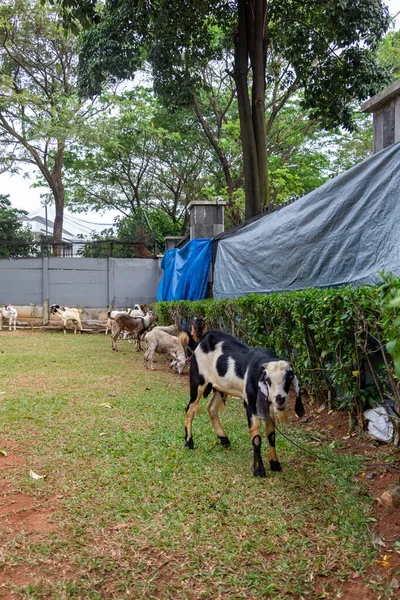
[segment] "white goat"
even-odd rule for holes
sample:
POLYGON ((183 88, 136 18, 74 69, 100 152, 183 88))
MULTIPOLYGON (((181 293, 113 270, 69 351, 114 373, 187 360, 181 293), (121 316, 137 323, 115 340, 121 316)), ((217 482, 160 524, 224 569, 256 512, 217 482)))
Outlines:
POLYGON ((78 328, 82 334, 82 326, 81 322, 80 317, 81 310, 76 308, 63 307, 54 303, 50 308, 50 313, 60 317, 63 323, 63 331, 66 335, 66 325, 69 320, 73 322, 74 326, 74 333, 75 335, 78 328))
POLYGON ((172 336, 176 337, 183 331, 180 329, 175 325, 170 325, 168 326, 157 326, 152 329, 152 331, 156 330, 157 331, 162 331, 172 336))
POLYGON ((148 312, 146 304, 135 304, 133 309, 129 311, 129 315, 133 317, 140 316, 144 317, 147 313, 148 312))
POLYGON ((6 304, 5 306, 1 308, 0 313, 0 330, 2 330, 3 326, 3 319, 7 319, 9 322, 9 330, 12 331, 12 325, 15 332, 16 328, 16 322, 18 314, 16 309, 10 304, 6 304))
POLYGON ((144 355, 144 367, 148 369, 148 363, 150 363, 150 368, 154 371, 154 353, 163 354, 168 354, 173 358, 170 366, 180 374, 181 374, 186 363, 186 358, 185 351, 179 337, 178 338, 156 328, 145 334, 144 338, 147 348, 147 349, 144 355))

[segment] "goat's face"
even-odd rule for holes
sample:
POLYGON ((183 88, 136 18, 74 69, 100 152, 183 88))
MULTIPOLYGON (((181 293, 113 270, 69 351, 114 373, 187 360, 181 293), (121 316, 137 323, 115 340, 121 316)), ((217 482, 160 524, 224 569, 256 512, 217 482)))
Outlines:
POLYGON ((196 342, 200 342, 201 340, 204 336, 208 329, 206 322, 203 318, 194 318, 194 320, 191 326, 191 334, 194 339, 196 342))
POLYGON ((147 310, 147 315, 145 316, 148 316, 151 324, 155 323, 156 321, 156 315, 153 311, 149 310, 148 312, 147 310))
POLYGON ((267 363, 263 365, 263 370, 259 382, 259 392, 267 398, 269 411, 276 415, 280 422, 287 422, 288 417, 287 410, 287 402, 290 389, 293 388, 296 393, 296 402, 295 411, 298 416, 304 416, 304 409, 301 400, 299 383, 290 364, 285 361, 280 360, 267 363))
POLYGON ((58 305, 54 304, 50 306, 50 310, 51 314, 57 314, 60 309, 61 309, 60 305, 58 305))

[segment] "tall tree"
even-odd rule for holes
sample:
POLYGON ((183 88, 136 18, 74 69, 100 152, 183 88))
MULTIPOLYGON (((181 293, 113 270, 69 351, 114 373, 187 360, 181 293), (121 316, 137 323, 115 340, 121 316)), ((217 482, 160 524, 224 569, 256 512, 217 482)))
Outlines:
POLYGON ((302 90, 302 106, 326 128, 343 126, 349 129, 353 126, 352 104, 378 92, 388 80, 385 71, 376 61, 373 51, 389 24, 388 12, 381 0, 266 0, 185 0, 164 0, 143 2, 139 0, 108 0, 104 6, 88 0, 59 0, 64 8, 64 14, 71 23, 76 18, 86 25, 91 24, 84 36, 80 58, 81 87, 86 94, 98 92, 102 84, 111 78, 130 78, 146 59, 151 63, 155 90, 170 108, 185 103, 193 104, 193 98, 202 88, 201 69, 212 61, 219 59, 223 50, 231 51, 233 58, 231 73, 236 89, 240 122, 246 202, 246 217, 261 213, 268 196, 267 149, 266 137, 268 129, 287 100, 295 91, 302 90), (269 115, 266 123, 266 81, 272 78, 272 96, 268 107, 269 115))
POLYGON ((56 255, 60 252, 65 194, 63 179, 64 153, 69 141, 77 135, 91 107, 78 99, 76 89, 76 74, 77 60, 75 36, 62 29, 57 15, 47 2, 42 3, 38 0, 3 0, 0 6, 0 144, 3 166, 19 173, 22 164, 37 166, 45 183, 49 186, 55 205, 54 240, 56 255))
POLYGON ((202 186, 207 182, 207 162, 209 152, 194 116, 184 110, 177 111, 172 115, 160 106, 150 89, 138 87, 119 96, 114 95, 110 101, 112 109, 108 118, 94 119, 86 125, 79 144, 74 144, 65 156, 67 199, 69 206, 74 210, 113 208, 119 210, 124 217, 129 218, 144 209, 151 210, 162 208, 173 224, 185 232, 187 217, 186 204, 200 196, 202 186))

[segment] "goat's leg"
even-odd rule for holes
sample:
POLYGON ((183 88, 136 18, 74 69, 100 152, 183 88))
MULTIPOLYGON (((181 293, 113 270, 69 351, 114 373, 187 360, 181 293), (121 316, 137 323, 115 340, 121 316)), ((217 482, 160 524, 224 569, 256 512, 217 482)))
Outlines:
POLYGON ((3 328, 3 318, 1 315, 0 322, 0 332, 3 328))
POLYGON ((265 423, 266 429, 266 433, 269 445, 269 455, 270 469, 273 471, 281 471, 282 469, 276 453, 275 444, 275 422, 270 419, 265 423))
MULTIPOLYGON (((141 336, 143 332, 137 332, 136 335, 136 351, 140 351, 142 350, 141 345, 141 336)), ((155 367, 150 367, 153 368, 155 367)))
POLYGON ((63 320, 63 332, 65 336, 66 334, 66 322, 67 321, 63 320))
POLYGON ((14 328, 14 332, 16 329, 16 317, 14 317, 14 322, 13 320, 14 328))
POLYGON ((111 338, 112 350, 117 351, 118 351, 116 344, 116 340, 121 330, 115 322, 112 324, 111 331, 111 338))
POLYGON ((149 346, 144 354, 144 365, 146 369, 148 368, 148 364, 150 361, 150 367, 153 371, 154 369, 154 365, 153 361, 154 355, 154 350, 153 348, 149 346))
MULTIPOLYGON (((195 413, 199 414, 200 410, 199 403, 204 391, 204 385, 200 385, 198 381, 193 377, 193 369, 190 373, 191 378, 190 385, 190 399, 189 403, 186 408, 185 429, 185 438, 186 446, 192 450, 193 450, 194 446, 192 434, 192 425, 195 413)), ((195 367, 197 367, 197 363, 195 363, 195 367)))
POLYGON ((258 419, 249 405, 245 402, 245 407, 248 421, 249 431, 250 437, 252 442, 254 455, 253 472, 254 476, 259 477, 266 477, 266 473, 261 454, 261 446, 262 442, 260 432, 258 419))
POLYGON ((222 446, 226 447, 230 447, 230 440, 226 435, 220 421, 219 414, 224 409, 226 396, 221 394, 222 393, 218 391, 214 391, 212 396, 207 406, 207 411, 208 411, 212 426, 216 433, 220 441, 222 446))
POLYGON ((193 449, 194 445, 192 435, 192 424, 195 413, 199 414, 199 402, 203 394, 203 386, 196 387, 191 389, 191 398, 188 405, 186 409, 185 428, 185 444, 188 448, 193 449))
POLYGON ((190 366, 190 400, 186 409, 185 428, 185 438, 186 446, 193 450, 194 446, 192 435, 192 423, 195 413, 199 414, 199 402, 203 394, 206 387, 206 383, 204 377, 200 375, 196 358, 194 354, 190 366))

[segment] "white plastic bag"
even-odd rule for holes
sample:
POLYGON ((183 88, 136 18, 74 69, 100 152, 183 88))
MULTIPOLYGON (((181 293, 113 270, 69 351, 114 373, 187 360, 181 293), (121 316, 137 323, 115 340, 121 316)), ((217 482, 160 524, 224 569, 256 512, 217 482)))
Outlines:
POLYGON ((382 442, 391 442, 393 438, 393 425, 386 409, 382 406, 378 406, 364 412, 365 418, 369 421, 368 426, 368 431, 371 437, 382 442))

